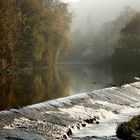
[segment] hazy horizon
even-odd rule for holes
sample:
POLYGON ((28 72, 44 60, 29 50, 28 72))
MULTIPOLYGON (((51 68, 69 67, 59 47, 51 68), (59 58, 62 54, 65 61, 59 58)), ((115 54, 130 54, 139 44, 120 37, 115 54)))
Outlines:
MULTIPOLYGON (((93 25, 96 29, 100 28, 103 23, 114 20, 124 8, 125 6, 129 6, 133 9, 140 10, 140 1, 138 0, 124 0, 120 2, 121 1, 115 0, 107 0, 103 2, 102 1, 102 0, 80 0, 76 2, 70 4, 71 10, 72 8, 73 18, 73 30, 75 30, 79 28, 85 28, 85 25, 87 21, 87 16, 90 15, 92 19, 93 25)), ((72 2, 74 0, 69 0, 69 2, 72 2)))

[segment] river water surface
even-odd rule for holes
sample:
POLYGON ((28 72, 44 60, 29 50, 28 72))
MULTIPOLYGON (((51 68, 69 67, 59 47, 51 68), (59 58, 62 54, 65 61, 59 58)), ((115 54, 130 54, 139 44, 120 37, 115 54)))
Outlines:
POLYGON ((0 96, 1 94, 0 103, 0 110, 4 110, 7 109, 20 107, 33 104, 42 102, 62 97, 69 96, 75 94, 87 92, 103 88, 115 86, 119 86, 127 83, 136 82, 135 77, 139 77, 139 73, 137 72, 132 72, 131 70, 127 71, 118 71, 112 69, 111 66, 98 66, 90 64, 60 64, 49 69, 45 68, 41 68, 36 70, 28 69, 22 69, 17 72, 13 74, 9 75, 0 76, 0 96))
MULTIPOLYGON (((20 69, 19 71, 12 74, 2 75, 0 77, 0 96, 1 94, 0 103, 0 110, 5 110, 13 108, 17 108, 50 100, 68 96, 76 94, 88 92, 99 89, 115 86, 120 86, 129 83, 135 82, 140 78, 140 73, 132 70, 125 71, 120 69, 115 69, 110 66, 105 66, 89 64, 60 64, 50 68, 40 68, 35 70, 27 68, 25 69, 20 69)), ((100 107, 96 111, 95 109, 95 114, 101 118, 99 125, 91 125, 77 132, 73 135, 73 139, 76 140, 118 140, 115 135, 116 129, 119 123, 128 120, 133 116, 140 113, 140 104, 138 101, 137 105, 131 104, 127 106, 123 105, 123 106, 115 103, 96 101, 98 102, 94 103, 100 107), (120 110, 117 114, 110 110, 120 110)), ((124 100, 132 100, 136 101, 140 98, 138 91, 136 97, 130 94, 131 95, 117 95, 120 99, 124 100), (121 97, 125 97, 124 99, 121 97)))

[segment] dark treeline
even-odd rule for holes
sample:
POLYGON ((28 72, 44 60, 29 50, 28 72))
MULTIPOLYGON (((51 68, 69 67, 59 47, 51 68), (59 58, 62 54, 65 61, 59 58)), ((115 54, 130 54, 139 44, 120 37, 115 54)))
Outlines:
POLYGON ((126 24, 124 28, 121 29, 120 34, 119 47, 114 49, 116 50, 115 51, 113 57, 113 63, 114 65, 118 65, 122 68, 126 69, 127 68, 135 70, 139 70, 140 66, 139 62, 140 58, 140 13, 136 13, 130 21, 130 22, 126 24))
POLYGON ((3 70, 14 68, 33 67, 39 65, 45 66, 55 64, 61 54, 65 52, 70 45, 71 37, 71 15, 68 10, 68 5, 58 0, 6 0, 1 0, 0 3, 0 69, 3 70))
POLYGON ((101 28, 98 30, 96 30, 94 25, 93 22, 92 15, 89 14, 87 17, 87 22, 86 29, 84 30, 80 28, 76 30, 73 31, 73 40, 72 45, 71 52, 68 57, 65 58, 64 61, 78 61, 83 62, 101 63, 112 62, 118 64, 121 62, 121 59, 126 60, 127 62, 132 58, 130 54, 132 54, 131 51, 132 50, 138 53, 136 54, 132 53, 134 55, 136 59, 135 58, 136 63, 138 63, 138 59, 140 55, 139 51, 140 47, 139 45, 140 43, 140 25, 139 21, 140 19, 139 15, 139 11, 133 9, 128 6, 126 6, 123 11, 121 11, 117 17, 113 21, 109 21, 103 24, 101 28), (127 54, 126 55, 122 52, 126 52, 127 54), (129 57, 130 59, 128 59, 128 55, 129 57), (121 55, 122 57, 119 56, 121 55))

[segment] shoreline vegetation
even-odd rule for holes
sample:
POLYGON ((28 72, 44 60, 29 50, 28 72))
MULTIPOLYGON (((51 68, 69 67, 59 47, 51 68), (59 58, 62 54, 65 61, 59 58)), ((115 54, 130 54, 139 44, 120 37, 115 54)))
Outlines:
POLYGON ((132 140, 140 140, 140 115, 133 117, 129 122, 125 122, 119 125, 116 132, 118 138, 120 138, 124 140, 129 140, 127 139, 132 140))
POLYGON ((10 0, 6 1, 2 0, 0 2, 0 8, 1 6, 0 13, 0 50, 1 54, 0 59, 0 73, 3 74, 8 70, 14 70, 18 68, 32 67, 33 68, 37 66, 51 66, 57 62, 59 56, 67 52, 71 44, 71 14, 68 9, 68 4, 60 1, 61 0, 19 0, 21 1, 15 0, 10 0))

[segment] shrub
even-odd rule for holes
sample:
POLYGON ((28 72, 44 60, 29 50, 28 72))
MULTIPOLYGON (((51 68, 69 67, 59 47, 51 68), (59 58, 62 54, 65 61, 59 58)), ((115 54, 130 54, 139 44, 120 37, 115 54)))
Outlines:
POLYGON ((119 125, 116 132, 118 138, 120 138, 124 140, 140 140, 140 115, 138 116, 137 116, 133 118, 128 122, 125 122, 119 125))

